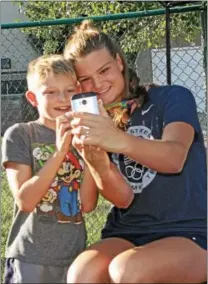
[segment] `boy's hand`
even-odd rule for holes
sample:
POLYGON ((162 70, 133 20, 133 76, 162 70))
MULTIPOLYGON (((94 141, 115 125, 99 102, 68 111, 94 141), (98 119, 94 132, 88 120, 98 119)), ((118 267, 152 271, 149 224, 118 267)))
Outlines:
POLYGON ((95 146, 82 145, 79 143, 79 139, 81 139, 76 135, 73 136, 72 144, 77 150, 87 165, 95 171, 101 176, 104 176, 108 171, 110 168, 110 161, 106 151, 103 150, 95 146))
POLYGON ((70 148, 71 140, 72 140, 71 127, 69 121, 69 119, 64 115, 63 115, 56 118, 56 145, 57 151, 62 153, 67 154, 70 148))

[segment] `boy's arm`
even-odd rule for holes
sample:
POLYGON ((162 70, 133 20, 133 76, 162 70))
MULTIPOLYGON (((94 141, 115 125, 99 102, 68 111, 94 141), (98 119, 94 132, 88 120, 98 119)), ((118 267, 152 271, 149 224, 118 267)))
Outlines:
MULTIPOLYGON (((71 142, 71 138, 70 125, 68 119, 63 115, 56 118, 56 150, 53 154, 39 171, 33 176, 31 166, 22 164, 17 162, 12 162, 11 159, 4 162, 4 166, 6 170, 8 181, 16 203, 20 210, 28 212, 32 212, 47 192, 53 179, 56 175, 63 161, 66 154, 68 153, 71 142)), ((10 138, 7 138, 13 141, 12 145, 15 140, 10 138)))
POLYGON ((85 165, 84 170, 83 177, 83 181, 80 190, 80 195, 82 212, 87 213, 92 211, 96 208, 98 197, 98 192, 96 184, 93 178, 87 165, 85 165))
POLYGON ((30 166, 16 163, 12 162, 6 162, 5 165, 7 176, 8 182, 16 203, 20 210, 28 212, 32 212, 47 192, 50 186, 51 182, 56 175, 57 172, 60 167, 65 156, 65 153, 61 152, 55 152, 48 160, 44 165, 36 174, 32 176, 32 170, 30 166))

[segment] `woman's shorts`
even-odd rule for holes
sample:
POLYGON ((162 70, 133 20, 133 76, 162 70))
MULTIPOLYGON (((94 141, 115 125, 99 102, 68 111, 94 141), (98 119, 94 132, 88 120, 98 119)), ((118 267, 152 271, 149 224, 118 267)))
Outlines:
POLYGON ((142 234, 138 237, 134 237, 127 235, 122 235, 116 234, 108 235, 102 234, 102 239, 109 238, 113 237, 120 238, 124 239, 132 243, 136 246, 141 246, 152 242, 158 240, 169 237, 182 237, 190 239, 202 248, 206 250, 207 250, 207 238, 206 234, 192 233, 186 232, 180 233, 182 232, 171 233, 156 233, 146 234, 142 234))

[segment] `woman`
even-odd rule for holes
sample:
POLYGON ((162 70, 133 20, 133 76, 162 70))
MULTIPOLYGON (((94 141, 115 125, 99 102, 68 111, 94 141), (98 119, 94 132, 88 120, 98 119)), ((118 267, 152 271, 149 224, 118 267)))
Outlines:
POLYGON ((72 123, 74 138, 74 143, 78 149, 91 145, 94 151, 86 150, 87 155, 82 153, 84 160, 88 163, 93 177, 101 194, 115 205, 108 216, 106 224, 102 232, 102 240, 92 245, 75 260, 68 272, 68 283, 199 283, 206 280, 206 159, 202 133, 198 119, 195 101, 191 92, 180 86, 151 86, 147 89, 137 87, 137 98, 127 100, 130 96, 128 82, 127 67, 123 54, 117 45, 105 34, 96 29, 89 21, 84 21, 76 30, 69 39, 66 45, 64 53, 65 57, 72 59, 79 81, 84 92, 94 91, 102 102, 100 106, 101 116, 84 113, 74 113, 72 123), (110 115, 113 119, 108 116, 105 108, 109 110, 110 115))

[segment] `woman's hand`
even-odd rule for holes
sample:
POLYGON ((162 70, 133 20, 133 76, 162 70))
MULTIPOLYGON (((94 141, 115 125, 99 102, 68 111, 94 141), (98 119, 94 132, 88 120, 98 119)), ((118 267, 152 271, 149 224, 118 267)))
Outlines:
POLYGON ((117 128, 109 116, 101 103, 99 103, 100 115, 96 115, 88 113, 75 112, 71 115, 75 118, 71 122, 72 130, 72 134, 77 136, 76 140, 76 144, 85 145, 92 145, 97 146, 108 152, 122 152, 123 147, 125 146, 123 137, 125 136, 125 133, 117 128))
POLYGON ((63 115, 56 118, 56 147, 57 151, 62 153, 67 154, 70 148, 70 146, 72 139, 71 126, 69 122, 69 119, 64 115, 63 115))

